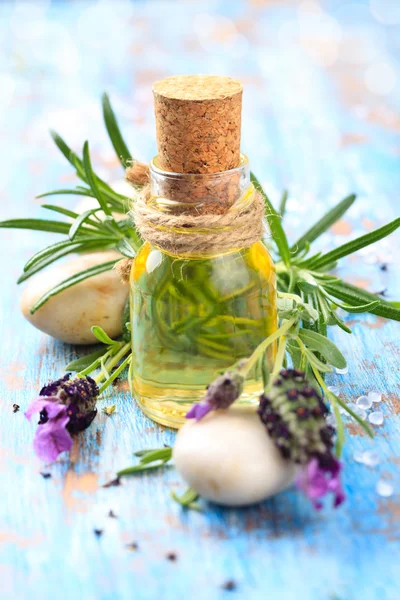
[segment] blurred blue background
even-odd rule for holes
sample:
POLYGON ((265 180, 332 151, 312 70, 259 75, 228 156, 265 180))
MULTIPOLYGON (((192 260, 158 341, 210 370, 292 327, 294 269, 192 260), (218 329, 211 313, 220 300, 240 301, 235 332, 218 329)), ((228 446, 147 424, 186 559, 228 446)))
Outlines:
POLYGON ((394 189, 400 189, 399 161, 400 151, 400 2, 396 0, 307 0, 299 1, 261 0, 208 2, 103 0, 94 2, 41 0, 8 2, 3 0, 0 5, 0 130, 2 153, 0 164, 0 196, 2 217, 19 214, 18 204, 69 179, 72 174, 49 138, 48 128, 56 129, 77 151, 86 139, 90 140, 96 168, 108 179, 121 175, 102 123, 100 97, 103 90, 109 93, 132 153, 139 159, 148 160, 156 153, 151 85, 156 80, 170 74, 199 73, 226 74, 242 80, 245 84, 242 147, 274 200, 284 186, 290 190, 291 227, 298 227, 312 203, 317 212, 354 189, 365 198, 362 210, 366 215, 378 201, 383 215, 388 211, 394 189))

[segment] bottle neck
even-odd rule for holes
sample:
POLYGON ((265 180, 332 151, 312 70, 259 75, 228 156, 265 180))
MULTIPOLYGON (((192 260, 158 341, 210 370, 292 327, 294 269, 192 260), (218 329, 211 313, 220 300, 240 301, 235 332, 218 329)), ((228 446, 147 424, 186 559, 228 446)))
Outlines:
POLYGON ((240 165, 233 169, 216 173, 197 174, 168 172, 161 169, 157 166, 157 157, 150 163, 150 178, 151 194, 150 203, 160 211, 175 215, 224 215, 237 203, 241 200, 251 188, 250 179, 250 170, 248 160, 245 155, 241 155, 240 165))

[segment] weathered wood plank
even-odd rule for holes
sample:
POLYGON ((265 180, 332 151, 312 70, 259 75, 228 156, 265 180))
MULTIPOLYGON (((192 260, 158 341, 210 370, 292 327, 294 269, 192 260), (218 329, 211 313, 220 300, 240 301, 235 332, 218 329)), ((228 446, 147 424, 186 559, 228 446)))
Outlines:
MULTIPOLYGON (((77 351, 34 330, 20 315, 15 281, 26 259, 48 239, 42 234, 1 231, 2 251, 0 421, 0 466, 2 489, 0 508, 0 554, 1 596, 5 598, 165 599, 225 597, 221 585, 230 578, 237 583, 237 596, 244 598, 374 600, 398 600, 400 580, 395 560, 400 548, 400 426, 399 325, 359 314, 348 319, 354 334, 334 333, 349 362, 349 374, 331 377, 348 399, 374 389, 383 391, 384 425, 376 429, 376 441, 370 442, 354 424, 349 424, 345 455, 347 504, 337 512, 329 508, 318 514, 292 489, 257 507, 229 511, 207 505, 203 514, 183 512, 170 498, 171 489, 184 489, 174 470, 125 480, 120 487, 102 488, 118 469, 131 464, 135 449, 173 443, 174 433, 153 424, 138 411, 124 384, 112 392, 118 411, 109 418, 100 413, 93 425, 76 440, 72 453, 47 469, 37 461, 30 448, 34 429, 22 414, 42 383, 57 376, 77 351), (376 448, 381 464, 371 469, 353 461, 355 451, 376 448), (379 476, 391 478, 396 494, 391 498, 380 498, 374 489, 379 476), (169 551, 178 554, 175 563, 165 558, 169 551), (20 404, 21 411, 12 413, 12 403, 20 404), (52 473, 48 480, 39 475, 42 470, 52 473), (126 546, 137 541, 137 551, 126 546), (93 529, 104 530, 98 538, 93 529)), ((331 247, 399 215, 399 92, 377 95, 366 86, 365 72, 381 54, 392 69, 398 61, 398 24, 387 28, 373 18, 365 1, 352 8, 325 1, 315 14, 310 3, 224 2, 206 7, 196 3, 160 3, 56 4, 42 9, 39 2, 28 14, 10 4, 0 6, 1 49, 7 75, 2 86, 0 125, 7 148, 0 164, 1 217, 44 215, 33 195, 72 181, 73 175, 47 137, 47 127, 55 127, 76 149, 89 137, 95 163, 110 180, 122 176, 106 138, 97 99, 104 88, 110 92, 132 148, 138 158, 148 159, 155 153, 150 86, 153 80, 173 72, 219 72, 241 77, 247 85, 244 107, 243 148, 274 201, 284 186, 290 189, 288 224, 293 239, 329 206, 354 190, 361 198, 323 243, 331 247)), ((376 292, 386 288, 389 300, 400 296, 397 236, 368 253, 344 262, 339 273, 376 292), (381 263, 389 264, 387 272, 379 269, 381 263)))

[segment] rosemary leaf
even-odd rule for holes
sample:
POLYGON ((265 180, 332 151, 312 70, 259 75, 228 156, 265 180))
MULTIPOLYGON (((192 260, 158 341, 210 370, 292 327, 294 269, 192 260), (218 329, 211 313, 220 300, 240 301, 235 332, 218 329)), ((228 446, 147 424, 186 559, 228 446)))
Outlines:
POLYGON ((66 208, 54 205, 42 204, 42 208, 59 213, 74 219, 78 217, 78 213, 77 213, 66 208))
POLYGON ((138 474, 163 467, 168 467, 167 461, 163 460, 158 461, 150 464, 139 464, 135 466, 129 467, 118 472, 117 473, 117 477, 127 476, 132 475, 138 474))
POLYGON ((135 251, 129 242, 127 238, 123 238, 117 243, 116 248, 120 253, 129 258, 133 258, 137 255, 135 251))
POLYGON ((131 160, 131 154, 128 149, 120 131, 115 115, 110 103, 108 95, 104 93, 102 98, 103 116, 104 120, 110 139, 123 168, 125 169, 131 160))
POLYGON ((80 231, 85 222, 100 230, 104 234, 105 228, 101 224, 89 218, 98 211, 102 210, 102 208, 98 208, 92 209, 85 211, 77 216, 71 226, 69 230, 69 236, 70 240, 74 240, 77 235, 80 231))
POLYGON ((394 232, 400 225, 400 218, 397 218, 380 228, 368 233, 337 248, 320 257, 314 262, 312 264, 312 269, 319 269, 325 265, 338 260, 363 248, 376 242, 394 232))
POLYGON ((33 314, 51 298, 66 289, 90 277, 95 276, 108 270, 111 270, 118 260, 119 259, 98 265, 95 265, 85 270, 75 274, 69 277, 46 292, 32 307, 30 312, 33 314))
POLYGON ((113 346, 114 345, 120 345, 120 343, 121 342, 112 340, 104 330, 99 326, 96 325, 91 327, 91 330, 93 334, 100 342, 104 344, 113 346))
POLYGON ((192 488, 188 488, 180 497, 174 490, 171 491, 171 495, 172 499, 185 508, 194 510, 201 511, 200 505, 195 502, 199 497, 198 493, 194 490, 192 488))
POLYGON ((268 198, 258 180, 253 173, 250 174, 251 181, 256 189, 262 194, 266 208, 266 216, 272 235, 277 247, 281 258, 286 266, 289 267, 290 263, 290 252, 287 239, 281 223, 282 218, 280 214, 276 212, 272 204, 268 198))
POLYGON ((353 194, 344 199, 327 213, 295 242, 290 250, 296 255, 305 248, 307 243, 310 244, 318 238, 323 233, 331 227, 336 221, 342 217, 345 212, 349 209, 357 197, 353 194))
POLYGON ((325 285, 324 288, 329 294, 354 306, 361 306, 369 302, 374 302, 379 299, 379 304, 375 307, 371 308, 368 312, 392 320, 400 321, 400 309, 385 301, 374 294, 371 293, 358 287, 342 281, 338 284, 333 284, 325 285))
POLYGON ((72 252, 78 252, 102 249, 106 246, 108 246, 108 242, 92 242, 90 243, 66 246, 58 251, 54 251, 48 254, 40 260, 36 261, 30 268, 24 271, 22 275, 17 279, 17 285, 26 280, 47 266, 72 252))
POLYGON ((65 366, 65 371, 80 372, 87 368, 91 365, 98 359, 102 357, 108 350, 107 348, 102 348, 90 354, 80 358, 72 361, 65 366))
POLYGON ((99 394, 103 393, 106 388, 122 373, 125 368, 125 367, 129 365, 132 359, 132 355, 130 353, 114 372, 107 378, 99 389, 99 394))
MULTIPOLYGON (((10 219, 12 220, 0 221, 0 228, 7 228, 26 229, 50 232, 64 234, 68 233, 71 224, 65 222, 48 220, 38 219, 10 219)), ((86 233, 90 232, 90 230, 86 230, 86 233)))
POLYGON ((85 171, 86 177, 91 189, 101 208, 106 215, 112 216, 111 211, 107 203, 104 199, 97 185, 96 179, 93 172, 90 158, 89 145, 87 141, 85 141, 83 149, 83 164, 85 171))
POLYGON ((72 189, 56 190, 37 195, 36 198, 39 199, 50 196, 59 195, 78 195, 88 197, 93 197, 93 195, 90 189, 88 188, 79 188, 77 187, 76 189, 72 189))
POLYGON ((279 213, 283 219, 286 211, 286 205, 288 197, 288 192, 289 191, 285 190, 284 191, 281 198, 279 209, 279 213))

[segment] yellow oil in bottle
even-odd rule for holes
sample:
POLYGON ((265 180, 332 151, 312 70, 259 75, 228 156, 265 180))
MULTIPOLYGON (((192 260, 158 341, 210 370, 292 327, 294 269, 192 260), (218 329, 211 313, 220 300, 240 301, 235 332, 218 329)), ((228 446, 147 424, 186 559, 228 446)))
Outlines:
MULTIPOLYGON (((161 424, 176 428, 184 422, 185 415, 193 403, 201 399, 208 384, 221 372, 229 368, 238 360, 249 356, 259 343, 276 330, 277 322, 275 267, 267 250, 261 242, 254 243, 251 247, 210 257, 183 258, 164 253, 146 242, 134 260, 131 276, 131 309, 133 364, 130 381, 132 393, 146 415, 161 424)), ((261 373, 256 370, 250 372, 242 397, 235 405, 256 403, 262 387, 261 373)), ((274 348, 270 347, 268 358, 272 361, 274 348)))

